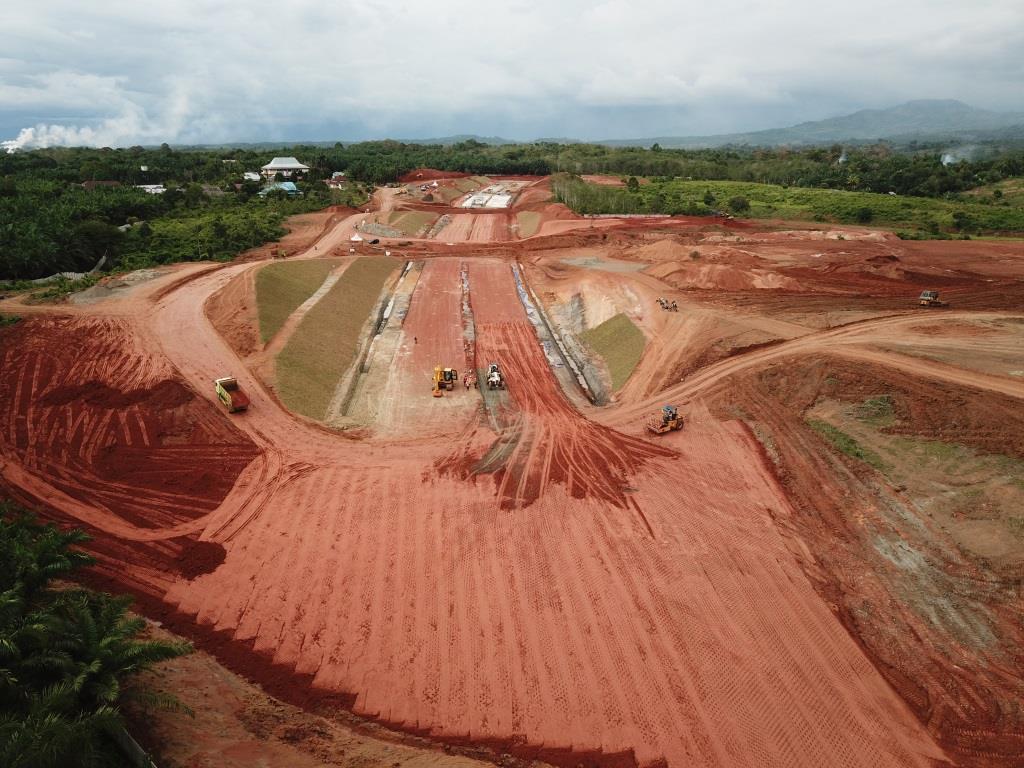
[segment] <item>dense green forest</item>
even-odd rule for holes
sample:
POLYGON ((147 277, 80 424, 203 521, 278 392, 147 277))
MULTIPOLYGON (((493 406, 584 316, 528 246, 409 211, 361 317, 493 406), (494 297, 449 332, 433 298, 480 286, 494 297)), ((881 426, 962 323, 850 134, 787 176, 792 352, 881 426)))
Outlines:
POLYGON ((223 163, 222 153, 137 150, 58 149, 0 156, 0 280, 34 279, 60 272, 88 272, 106 255, 106 269, 129 269, 186 260, 225 259, 284 235, 283 220, 289 215, 321 209, 332 204, 360 205, 368 199, 363 185, 351 184, 344 190, 330 190, 320 179, 298 182, 304 196, 291 198, 279 191, 262 198, 257 195, 264 184, 241 179, 244 170, 257 170, 269 157, 248 167, 240 162, 223 163), (132 185, 164 183, 168 191, 156 196, 132 185), (118 182, 120 186, 97 185, 87 190, 81 182, 118 182))
POLYGON ((173 698, 128 685, 131 676, 159 662, 190 652, 188 644, 137 639, 146 622, 127 613, 130 600, 59 583, 93 560, 76 547, 87 539, 80 531, 63 532, 50 525, 41 525, 12 504, 0 499, 0 643, 0 765, 39 768, 130 765, 116 750, 115 741, 123 727, 118 705, 131 696, 143 704, 182 709, 173 698))
MULTIPOLYGON (((609 174, 650 178, 656 186, 628 197, 616 191, 601 192, 577 209, 585 212, 646 211, 701 214, 720 208, 720 201, 708 205, 683 182, 728 182, 886 194, 987 207, 961 211, 960 226, 953 226, 953 211, 944 205, 907 225, 926 235, 954 231, 1017 229, 1009 200, 964 195, 968 190, 1024 175, 1024 151, 992 145, 973 147, 968 159, 943 164, 944 147, 911 145, 897 148, 886 144, 852 147, 676 150, 542 142, 493 146, 470 140, 447 146, 378 141, 346 145, 267 148, 56 148, 0 155, 0 279, 31 279, 63 271, 86 271, 106 254, 109 268, 130 268, 182 260, 223 259, 282 235, 281 222, 286 215, 318 209, 335 202, 360 205, 366 198, 362 184, 385 184, 418 167, 491 175, 609 174), (257 197, 261 182, 242 182, 242 172, 257 170, 275 155, 294 155, 311 167, 308 181, 300 183, 303 198, 257 197), (330 191, 321 181, 335 171, 345 171, 351 182, 344 192, 330 191), (163 183, 171 191, 151 196, 132 185, 163 183), (118 182, 123 186, 85 189, 80 184, 92 181, 118 182)), ((859 212, 860 220, 869 215, 880 223, 892 218, 859 212)), ((811 215, 830 216, 809 205, 811 215)), ((764 214, 765 206, 753 206, 754 212, 764 214)))

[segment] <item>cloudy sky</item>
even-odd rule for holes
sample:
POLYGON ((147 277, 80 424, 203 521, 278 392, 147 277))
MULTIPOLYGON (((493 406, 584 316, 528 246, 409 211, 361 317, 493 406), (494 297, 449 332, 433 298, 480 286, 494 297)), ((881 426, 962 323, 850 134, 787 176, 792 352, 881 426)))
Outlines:
POLYGON ((352 140, 383 137, 414 138, 470 133, 525 139, 544 137, 604 138, 707 134, 777 127, 920 98, 956 98, 988 109, 1024 110, 1024 8, 1023 0, 775 0, 607 0, 507 0, 499 3, 463 0, 209 0, 102 0, 11 0, 0 14, 0 139, 20 139, 21 143, 110 145, 277 140, 352 140))

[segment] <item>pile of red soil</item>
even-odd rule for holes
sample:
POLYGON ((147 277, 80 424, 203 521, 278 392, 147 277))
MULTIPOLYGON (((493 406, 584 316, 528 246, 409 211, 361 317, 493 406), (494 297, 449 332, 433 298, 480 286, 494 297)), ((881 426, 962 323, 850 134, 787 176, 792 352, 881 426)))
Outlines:
POLYGON ((109 515, 108 528, 165 528, 198 518, 216 509, 233 486, 237 475, 257 456, 258 448, 232 425, 211 399, 202 398, 144 355, 126 322, 101 319, 44 319, 27 321, 6 339, 0 386, 0 455, 16 462, 54 488, 96 510, 98 514, 109 515))
POLYGON ((399 181, 403 183, 408 183, 449 178, 465 178, 472 174, 452 171, 445 171, 428 168, 419 168, 411 171, 400 177, 399 181))
POLYGON ((123 408, 135 405, 144 405, 148 408, 160 410, 181 406, 193 400, 195 396, 192 391, 179 382, 172 380, 163 380, 152 387, 125 391, 118 390, 101 382, 95 381, 60 386, 48 392, 39 399, 39 404, 45 406, 64 406, 73 402, 101 408, 123 408))

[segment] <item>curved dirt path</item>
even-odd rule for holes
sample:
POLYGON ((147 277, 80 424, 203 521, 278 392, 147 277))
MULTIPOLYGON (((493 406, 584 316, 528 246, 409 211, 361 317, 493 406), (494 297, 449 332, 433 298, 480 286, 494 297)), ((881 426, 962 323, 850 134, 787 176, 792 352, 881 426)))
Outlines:
MULTIPOLYGON (((723 360, 705 367, 681 382, 662 391, 655 397, 611 411, 603 422, 623 426, 653 412, 662 402, 681 402, 698 397, 733 374, 792 356, 822 352, 869 360, 915 372, 921 375, 944 379, 961 385, 993 390, 1016 397, 1024 398, 1024 382, 893 353, 861 348, 860 345, 892 342, 903 338, 891 332, 922 322, 919 313, 883 317, 807 334, 797 338, 723 360)), ((1003 312, 996 313, 961 312, 943 314, 943 321, 958 321, 1024 316, 1003 312)))

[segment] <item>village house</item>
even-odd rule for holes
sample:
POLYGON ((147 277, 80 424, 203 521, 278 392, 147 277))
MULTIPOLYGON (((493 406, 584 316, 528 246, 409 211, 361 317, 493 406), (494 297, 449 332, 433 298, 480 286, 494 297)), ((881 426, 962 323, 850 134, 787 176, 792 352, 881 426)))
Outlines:
POLYGON ((274 157, 269 164, 264 165, 261 169, 263 176, 268 179, 272 179, 279 173, 285 178, 291 178, 296 175, 305 174, 310 170, 309 166, 302 164, 294 157, 274 157))

